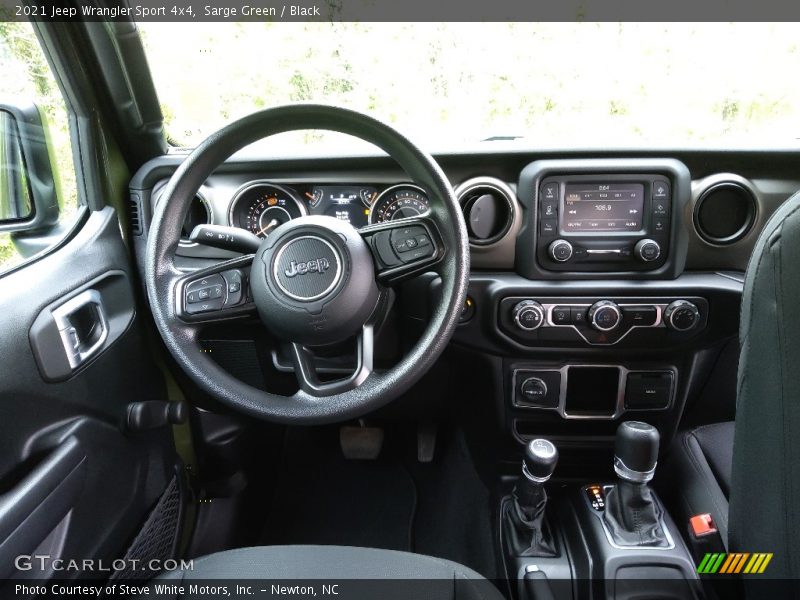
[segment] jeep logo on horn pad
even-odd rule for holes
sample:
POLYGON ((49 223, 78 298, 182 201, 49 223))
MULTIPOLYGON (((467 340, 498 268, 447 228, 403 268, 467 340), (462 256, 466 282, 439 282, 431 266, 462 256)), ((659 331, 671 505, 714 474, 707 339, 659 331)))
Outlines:
POLYGON ((342 276, 342 261, 336 248, 324 238, 313 235, 306 235, 289 240, 275 255, 272 272, 273 279, 280 291, 291 299, 306 302, 321 299, 335 289, 342 276))
POLYGON ((284 272, 287 277, 291 278, 300 275, 304 275, 310 273, 324 273, 330 266, 329 260, 325 258, 319 258, 303 263, 298 263, 292 260, 289 266, 284 272))

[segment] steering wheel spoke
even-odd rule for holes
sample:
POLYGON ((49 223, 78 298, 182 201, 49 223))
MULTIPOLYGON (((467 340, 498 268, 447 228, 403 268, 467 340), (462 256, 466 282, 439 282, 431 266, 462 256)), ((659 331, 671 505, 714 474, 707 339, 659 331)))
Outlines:
POLYGON ((296 376, 301 389, 310 395, 320 397, 328 396, 352 390, 361 385, 373 371, 374 365, 374 326, 369 323, 363 326, 357 337, 356 344, 356 364, 353 373, 346 378, 332 381, 321 382, 317 369, 314 364, 314 357, 312 351, 304 345, 296 343, 291 343, 291 357, 294 364, 296 376))
POLYGON ((367 243, 372 253, 376 270, 376 278, 382 284, 391 286, 428 270, 440 262, 446 250, 440 231, 433 219, 428 214, 367 226, 358 231, 367 243))
POLYGON ((218 264, 205 269, 194 271, 178 279, 175 288, 176 315, 182 320, 188 323, 202 324, 255 314, 256 309, 249 292, 248 277, 253 258, 253 254, 218 264))

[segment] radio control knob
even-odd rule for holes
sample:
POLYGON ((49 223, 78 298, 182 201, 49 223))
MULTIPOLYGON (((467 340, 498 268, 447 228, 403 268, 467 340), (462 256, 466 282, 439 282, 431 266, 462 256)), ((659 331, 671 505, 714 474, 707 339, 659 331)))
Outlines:
POLYGON ((694 304, 685 300, 677 300, 668 305, 665 310, 663 319, 666 326, 671 329, 676 331, 685 332, 695 328, 699 324, 701 317, 698 307, 694 304))
POLYGON ((515 324, 521 329, 527 331, 533 331, 537 329, 543 324, 545 316, 544 308, 538 302, 531 300, 526 300, 517 304, 512 311, 512 318, 515 324))
POLYGON ((612 301, 605 300, 595 303, 589 310, 588 319, 592 327, 600 331, 607 332, 616 328, 620 323, 622 319, 622 315, 618 306, 612 301))
POLYGON ((549 254, 554 261, 562 263, 570 260, 573 255, 573 247, 571 243, 563 239, 560 239, 553 242, 549 247, 549 254))
POLYGON ((651 239, 642 239, 634 246, 634 255, 640 260, 644 262, 651 262, 657 260, 661 254, 661 249, 659 244, 655 241, 651 239))

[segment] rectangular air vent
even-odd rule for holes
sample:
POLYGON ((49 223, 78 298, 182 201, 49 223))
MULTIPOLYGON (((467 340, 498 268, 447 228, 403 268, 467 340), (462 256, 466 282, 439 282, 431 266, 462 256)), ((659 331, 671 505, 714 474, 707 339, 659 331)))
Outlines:
POLYGON ((132 234, 138 236, 142 234, 141 197, 137 194, 131 194, 129 201, 129 217, 131 230, 132 234))

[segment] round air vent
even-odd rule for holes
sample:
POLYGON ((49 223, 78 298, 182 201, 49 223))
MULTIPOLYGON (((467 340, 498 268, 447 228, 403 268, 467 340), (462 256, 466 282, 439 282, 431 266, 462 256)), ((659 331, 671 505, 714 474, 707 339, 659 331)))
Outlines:
POLYGON ((186 245, 191 245, 194 243, 189 241, 189 237, 192 231, 197 225, 210 224, 212 220, 211 210, 206 200, 201 195, 195 195, 183 224, 181 232, 181 244, 186 245))
POLYGON ((470 242, 475 245, 490 245, 500 240, 508 233, 514 220, 515 204, 514 193, 506 184, 499 180, 487 177, 482 177, 465 181, 455 190, 458 201, 461 205, 468 231, 470 242))
POLYGON ((740 183, 731 181, 722 181, 712 185, 702 192, 695 205, 694 212, 694 219, 695 227, 701 237, 706 241, 713 244, 722 245, 730 244, 744 237, 751 228, 755 220, 757 209, 757 203, 752 191, 740 183))

